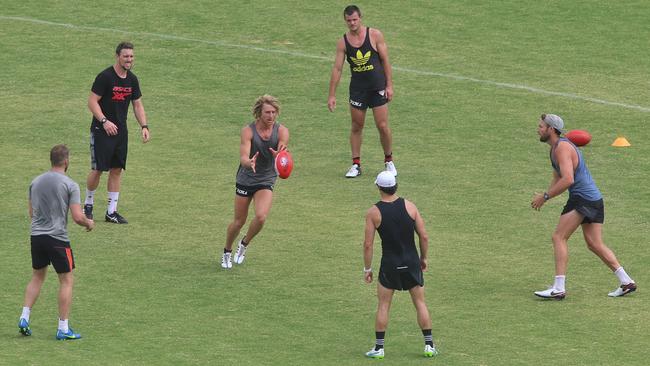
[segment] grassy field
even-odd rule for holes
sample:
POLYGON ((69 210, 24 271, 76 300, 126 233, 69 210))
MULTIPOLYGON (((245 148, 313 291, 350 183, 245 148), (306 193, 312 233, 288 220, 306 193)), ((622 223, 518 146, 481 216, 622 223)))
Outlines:
MULTIPOLYGON (((372 119, 367 120, 363 149, 364 175, 351 181, 342 177, 349 166, 347 91, 347 65, 338 92, 339 107, 333 114, 326 111, 327 90, 336 41, 346 30, 340 14, 347 2, 158 1, 142 3, 118 0, 108 3, 25 0, 17 3, 0 0, 1 123, 0 218, 2 225, 0 267, 0 364, 69 364, 364 365, 372 363, 362 355, 374 342, 375 287, 362 282, 363 214, 378 198, 373 182, 383 158, 372 119), (131 111, 131 144, 119 209, 131 223, 121 227, 100 222, 91 234, 78 227, 69 227, 77 265, 71 325, 85 337, 77 342, 55 342, 57 277, 52 272, 32 313, 33 337, 20 337, 16 326, 31 269, 26 190, 32 178, 49 168, 48 151, 54 144, 67 143, 72 151, 69 174, 84 189, 89 165, 87 96, 95 75, 113 62, 114 46, 123 39, 135 42, 136 67, 153 136, 150 144, 141 144, 131 111), (218 262, 232 214, 234 179, 238 161, 239 129, 251 120, 250 106, 264 92, 278 96, 282 103, 281 121, 291 130, 290 148, 297 163, 291 178, 277 183, 273 208, 263 232, 252 243, 245 265, 223 272, 218 262)), ((431 237, 430 270, 424 275, 435 340, 442 354, 433 360, 421 358, 422 340, 408 294, 399 293, 394 300, 387 335, 385 364, 532 365, 553 361, 568 365, 647 365, 650 321, 647 237, 650 231, 647 180, 650 157, 648 122, 650 107, 648 3, 643 1, 609 2, 575 1, 413 1, 405 2, 359 2, 366 24, 384 31, 394 69, 395 97, 390 109, 401 195, 418 204, 431 237), (566 301, 541 302, 531 293, 550 284, 554 272, 550 238, 566 196, 552 200, 539 213, 529 209, 532 194, 546 189, 551 176, 547 145, 537 142, 536 120, 542 112, 562 114, 569 129, 587 129, 594 138, 582 151, 607 203, 605 239, 641 289, 629 298, 611 299, 605 295, 617 286, 616 278, 585 247, 580 231, 571 239, 566 301), (614 148, 609 145, 619 135, 633 143, 631 148, 614 148)), ((105 210, 105 179, 101 180, 96 211, 105 210)))

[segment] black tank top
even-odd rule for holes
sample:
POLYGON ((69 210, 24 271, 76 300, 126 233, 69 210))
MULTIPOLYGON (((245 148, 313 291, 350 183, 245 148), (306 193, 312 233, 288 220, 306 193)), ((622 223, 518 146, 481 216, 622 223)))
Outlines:
POLYGON ((366 36, 363 43, 360 48, 356 48, 350 45, 345 34, 344 38, 346 50, 346 58, 350 66, 351 72, 351 77, 350 90, 384 90, 386 86, 386 82, 383 65, 377 52, 372 46, 370 40, 370 27, 366 28, 366 36))
POLYGON ((419 265, 419 256, 415 244, 414 236, 415 232, 415 222, 409 215, 406 209, 404 198, 399 198, 392 202, 386 202, 380 201, 375 203, 381 214, 381 223, 377 230, 382 240, 382 254, 381 265, 383 270, 404 270, 411 269, 419 265))

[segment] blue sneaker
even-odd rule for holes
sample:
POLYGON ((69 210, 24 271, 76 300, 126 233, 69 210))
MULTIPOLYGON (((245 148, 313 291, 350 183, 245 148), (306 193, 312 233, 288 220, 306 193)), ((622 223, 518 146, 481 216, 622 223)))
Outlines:
POLYGON ((31 327, 30 329, 29 323, 26 319, 22 318, 20 318, 18 326, 19 328, 19 332, 25 336, 31 336, 32 334, 31 327))
POLYGON ((74 340, 82 338, 80 334, 76 333, 70 328, 69 329, 67 333, 62 332, 61 329, 57 330, 56 339, 59 340, 74 340))

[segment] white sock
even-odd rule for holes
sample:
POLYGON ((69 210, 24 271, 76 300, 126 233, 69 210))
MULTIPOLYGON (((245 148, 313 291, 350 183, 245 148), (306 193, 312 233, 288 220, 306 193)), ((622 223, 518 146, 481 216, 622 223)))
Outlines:
POLYGON ((553 286, 556 290, 564 292, 565 290, 565 275, 558 275, 560 276, 555 276, 554 284, 553 286))
POLYGON ((119 192, 108 192, 108 208, 107 210, 108 214, 113 214, 117 209, 118 200, 119 196, 119 192))
POLYGON ((28 321, 29 321, 30 318, 31 308, 27 307, 23 307, 22 314, 21 313, 21 318, 23 318, 28 321))
POLYGON ((85 204, 93 205, 94 204, 94 200, 95 190, 91 190, 93 191, 87 189, 86 192, 85 204))
POLYGON ((629 276, 626 272, 622 266, 621 266, 614 272, 616 276, 617 276, 619 280, 621 285, 632 283, 634 282, 629 276))
POLYGON ((64 333, 67 333, 69 330, 68 323, 68 319, 63 320, 59 319, 58 326, 58 330, 60 330, 64 333))

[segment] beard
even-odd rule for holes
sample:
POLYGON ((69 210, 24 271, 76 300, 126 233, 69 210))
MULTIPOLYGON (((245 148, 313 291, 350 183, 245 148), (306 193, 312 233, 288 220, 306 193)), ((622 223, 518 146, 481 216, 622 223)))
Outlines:
POLYGON ((540 135, 539 141, 542 142, 546 143, 549 140, 550 136, 548 135, 542 135, 541 137, 540 135))

